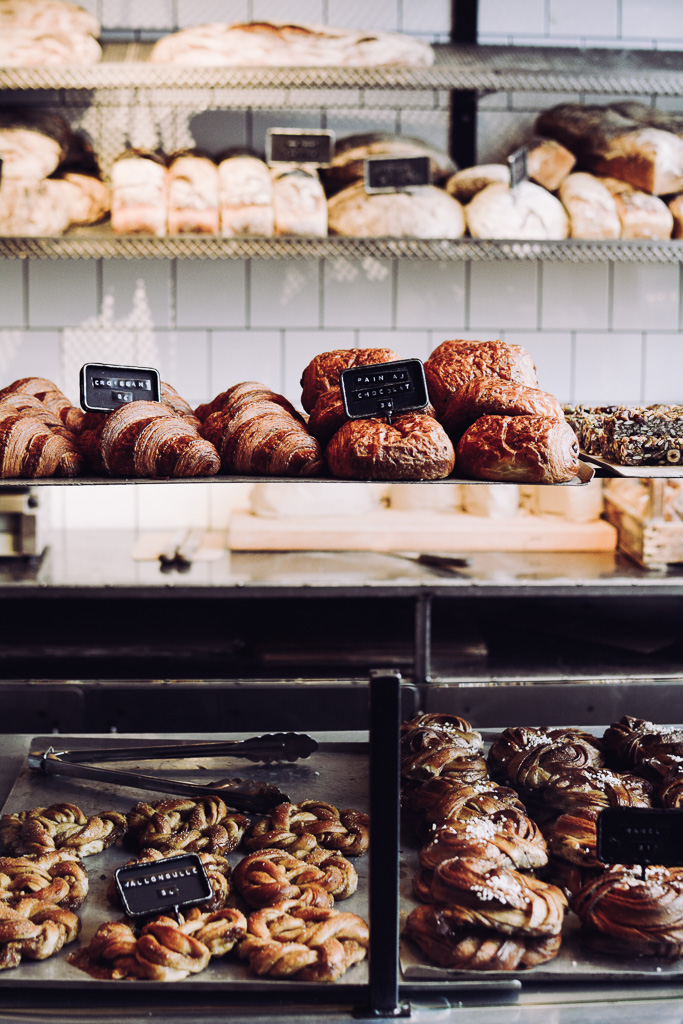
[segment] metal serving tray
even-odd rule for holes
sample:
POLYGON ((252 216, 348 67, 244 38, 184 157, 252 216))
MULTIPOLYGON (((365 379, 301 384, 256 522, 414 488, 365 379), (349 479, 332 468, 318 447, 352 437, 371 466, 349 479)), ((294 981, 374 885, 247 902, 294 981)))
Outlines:
MULTIPOLYGON (((531 983, 576 984, 598 983, 609 984, 683 982, 683 960, 673 962, 653 957, 634 958, 629 960, 597 953, 584 947, 581 940, 579 919, 568 910, 562 932, 563 940, 559 954, 554 960, 530 969, 507 971, 467 971, 431 965, 419 948, 406 938, 400 940, 400 966, 405 982, 448 982, 448 988, 470 988, 473 981, 478 981, 487 986, 493 982, 526 981, 531 983)), ((400 905, 401 933, 408 913, 419 904, 412 893, 412 879, 419 869, 418 850, 412 828, 407 822, 403 830, 401 870, 400 875, 400 905)), ((481 730, 486 752, 503 727, 489 730, 481 730)), ((585 726, 581 729, 596 736, 602 736, 607 726, 585 726)))
MULTIPOLYGON (((151 801, 164 797, 164 778, 197 783, 229 775, 274 783, 295 802, 313 797, 343 808, 368 809, 368 765, 363 734, 356 734, 360 739, 347 742, 321 742, 316 752, 305 760, 294 763, 255 764, 213 757, 140 763, 139 767, 127 761, 121 767, 159 776, 158 796, 152 792, 32 771, 25 762, 18 774, 1 812, 21 811, 58 802, 74 802, 87 814, 107 810, 126 811, 141 799, 151 801)), ((29 986, 44 990, 79 989, 91 991, 107 989, 145 991, 169 988, 170 983, 137 980, 126 983, 95 979, 67 963, 67 955, 89 940, 102 922, 123 919, 123 913, 110 905, 105 895, 115 869, 135 855, 118 846, 83 860, 89 876, 89 894, 78 913, 83 925, 79 938, 50 959, 41 962, 25 960, 15 969, 0 971, 0 988, 13 989, 29 986)), ((319 987, 330 993, 330 984, 255 978, 233 951, 222 958, 213 958, 208 968, 199 975, 172 984, 173 990, 190 989, 195 992, 233 991, 247 994, 278 990, 293 996, 297 990, 319 987)), ((353 860, 360 878, 357 893, 336 906, 368 919, 369 857, 353 860)), ((351 968, 333 987, 338 999, 344 1000, 344 991, 368 984, 369 974, 367 960, 351 968)), ((130 739, 59 736, 59 747, 90 749, 96 746, 130 746, 130 739)), ((55 736, 33 738, 27 750, 46 749, 55 743, 55 736)), ((249 851, 240 850, 228 855, 232 868, 236 865, 249 851)), ((247 909, 234 894, 229 899, 248 913, 247 909)))

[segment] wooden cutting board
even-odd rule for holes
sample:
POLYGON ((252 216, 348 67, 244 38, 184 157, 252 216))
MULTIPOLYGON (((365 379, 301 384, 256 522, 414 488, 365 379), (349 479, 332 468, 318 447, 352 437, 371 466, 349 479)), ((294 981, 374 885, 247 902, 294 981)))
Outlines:
POLYGON ((557 516, 546 516, 521 513, 511 519, 497 519, 469 514, 382 509, 367 514, 351 516, 289 517, 275 518, 261 517, 239 509, 232 514, 228 537, 228 547, 237 551, 346 550, 439 552, 486 551, 562 551, 601 552, 614 550, 616 546, 616 530, 602 519, 578 524, 557 516))

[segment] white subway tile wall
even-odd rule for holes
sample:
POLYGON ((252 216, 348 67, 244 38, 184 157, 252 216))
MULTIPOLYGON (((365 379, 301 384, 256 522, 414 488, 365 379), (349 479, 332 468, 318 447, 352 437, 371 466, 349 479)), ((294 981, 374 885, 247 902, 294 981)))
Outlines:
MULTIPOLYGON (((400 355, 424 357, 445 338, 488 339, 499 338, 528 347, 537 365, 540 385, 566 402, 683 401, 681 270, 676 266, 515 262, 434 263, 405 261, 85 261, 0 260, 0 384, 32 374, 51 377, 77 402, 79 369, 87 359, 153 364, 194 405, 241 380, 255 379, 299 402, 301 369, 320 351, 351 346, 394 348, 400 355)), ((215 154, 230 145, 261 146, 266 127, 277 124, 327 126, 341 135, 364 130, 399 130, 446 144, 448 96, 392 93, 276 94, 264 91, 262 108, 229 109, 242 101, 233 93, 213 94, 206 104, 226 106, 176 117, 171 102, 159 95, 153 108, 140 106, 133 95, 123 104, 59 108, 99 139, 105 123, 111 142, 105 164, 128 139, 133 143, 151 131, 169 146, 199 144, 215 154)), ((99 17, 112 37, 132 27, 142 37, 207 21, 290 17, 365 28, 406 30, 438 42, 449 36, 450 0, 291 0, 153 0, 145 5, 126 0, 80 0, 99 17)), ((480 0, 480 42, 683 49, 683 4, 678 0, 480 0)), ((224 529, 232 507, 247 504, 248 486, 64 488, 45 498, 55 524, 69 528, 89 526, 144 528, 201 525, 224 529)), ((583 94, 495 93, 481 98, 478 121, 478 162, 502 160, 530 133, 538 110, 566 101, 606 102, 608 97, 583 94)), ((638 97, 663 109, 682 111, 681 97, 638 97)), ((53 105, 53 97, 32 96, 25 101, 53 105)))

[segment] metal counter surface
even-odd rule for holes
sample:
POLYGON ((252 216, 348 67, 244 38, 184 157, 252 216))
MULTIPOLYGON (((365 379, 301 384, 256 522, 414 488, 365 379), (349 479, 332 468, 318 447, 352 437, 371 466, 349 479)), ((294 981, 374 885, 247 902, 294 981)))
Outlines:
MULTIPOLYGON (((665 981, 655 984, 625 984, 535 985, 525 978, 523 983, 491 984, 489 980, 450 990, 445 986, 418 982, 401 991, 412 1007, 410 1019, 419 1024, 604 1024, 680 1024, 683 1019, 683 991, 665 981)), ((307 1020, 334 1023, 364 1018, 362 1012, 354 1017, 353 1009, 333 1004, 334 986, 325 987, 317 1003, 303 1003, 288 999, 286 988, 280 1004, 267 1009, 254 1005, 256 994, 251 993, 251 1001, 243 1004, 222 998, 193 1001, 192 992, 172 984, 147 995, 135 991, 132 983, 93 999, 93 986, 86 990, 23 988, 14 992, 10 986, 4 987, 0 1004, 0 1024, 43 1024, 47 1021, 74 1024, 137 1024, 154 1020, 168 1024, 187 1024, 188 1018, 200 1024, 224 1024, 228 1021, 252 1021, 256 1024, 273 1024, 273 1020, 289 1024, 301 1024, 307 1020)), ((32 739, 31 735, 5 735, 0 738, 0 802, 4 804, 22 768, 32 739)), ((323 742, 364 739, 361 733, 316 733, 316 738, 323 742)), ((116 736, 117 740, 139 744, 144 737, 116 736)), ((205 734, 184 734, 173 739, 206 739, 205 734)), ((152 733, 144 738, 161 743, 170 738, 152 733)), ((99 737, 79 737, 80 742, 91 747, 99 737)), ((100 738, 112 740, 111 734, 100 738)))
POLYGON ((466 566, 452 570, 430 567, 395 553, 302 551, 274 553, 264 552, 229 552, 214 562, 194 562, 186 572, 162 573, 159 561, 135 561, 131 554, 136 537, 132 531, 63 531, 50 535, 42 558, 5 560, 0 564, 0 598, 86 596, 103 600, 128 594, 158 598, 197 595, 214 598, 305 597, 350 596, 360 592, 376 596, 413 597, 425 592, 438 596, 456 596, 466 593, 468 597, 564 595, 579 592, 585 596, 635 595, 683 596, 683 566, 671 566, 664 570, 644 570, 615 553, 556 553, 468 552, 466 566))

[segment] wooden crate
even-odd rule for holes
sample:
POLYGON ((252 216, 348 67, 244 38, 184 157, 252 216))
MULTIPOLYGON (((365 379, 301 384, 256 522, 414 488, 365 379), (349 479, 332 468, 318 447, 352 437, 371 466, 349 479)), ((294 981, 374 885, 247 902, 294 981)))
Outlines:
POLYGON ((617 549, 645 568, 663 568, 670 564, 683 562, 683 520, 667 520, 664 515, 665 504, 664 500, 666 480, 648 480, 649 498, 645 512, 611 489, 604 492, 604 516, 617 530, 617 549))

